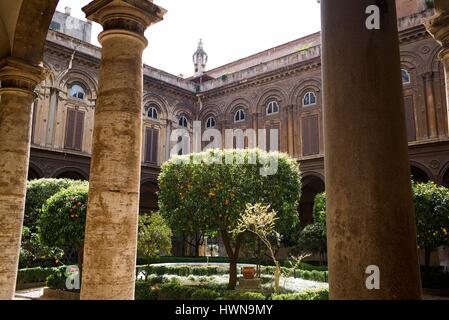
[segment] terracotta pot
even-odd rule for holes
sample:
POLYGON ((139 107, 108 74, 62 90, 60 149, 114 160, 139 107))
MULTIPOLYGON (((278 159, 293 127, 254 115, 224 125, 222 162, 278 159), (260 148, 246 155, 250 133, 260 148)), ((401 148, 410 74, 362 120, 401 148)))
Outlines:
POLYGON ((255 267, 242 267, 241 271, 244 278, 245 279, 254 279, 254 278, 256 271, 255 267))

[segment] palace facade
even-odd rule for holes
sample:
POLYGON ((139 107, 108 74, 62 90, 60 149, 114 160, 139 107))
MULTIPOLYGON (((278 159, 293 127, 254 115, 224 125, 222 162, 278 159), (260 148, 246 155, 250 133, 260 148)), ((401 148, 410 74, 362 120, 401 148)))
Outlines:
MULTIPOLYGON (((157 178, 161 164, 169 158, 171 149, 170 136, 174 129, 187 128, 191 133, 193 121, 201 121, 203 128, 216 128, 224 133, 224 129, 279 129, 279 148, 297 159, 303 175, 303 192, 299 211, 303 225, 312 223, 312 206, 315 195, 325 190, 324 171, 323 109, 321 90, 321 53, 320 34, 316 33, 211 70, 206 70, 207 56, 201 41, 193 57, 195 75, 187 80, 144 64, 144 93, 142 163, 140 212, 157 211, 157 178)), ((29 179, 48 177, 60 178, 89 179, 89 171, 101 49, 89 43, 91 23, 78 20, 70 16, 70 8, 64 13, 56 13, 48 33, 44 54, 44 64, 52 74, 37 90, 39 96, 34 105, 29 179)), ((449 155, 448 108, 446 104, 444 68, 438 56, 441 47, 427 32, 421 21, 433 15, 433 9, 425 7, 425 1, 415 1, 413 7, 409 7, 410 1, 397 1, 401 4, 398 19, 404 96, 409 146, 410 166, 414 179, 421 181, 431 180, 449 187, 449 155)), ((351 96, 341 97, 350 105, 351 96)), ((395 179, 386 175, 384 179, 395 179)))

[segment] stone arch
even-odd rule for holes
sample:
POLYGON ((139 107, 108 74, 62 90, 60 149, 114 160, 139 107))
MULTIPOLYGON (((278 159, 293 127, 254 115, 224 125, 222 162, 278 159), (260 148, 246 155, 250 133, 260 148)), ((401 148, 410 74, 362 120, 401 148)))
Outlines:
POLYGON ((76 180, 89 180, 89 174, 87 173, 83 170, 79 168, 75 167, 64 167, 55 171, 52 175, 53 178, 61 179, 62 178, 66 178, 76 180))
POLYGON ((429 71, 438 72, 444 72, 444 67, 439 55, 441 51, 441 47, 440 46, 436 46, 432 51, 430 55, 430 59, 428 59, 428 65, 427 67, 429 71))
POLYGON ((289 104, 294 105, 301 106, 302 108, 302 101, 303 95, 307 92, 311 90, 315 91, 318 100, 317 105, 318 106, 322 105, 321 104, 321 90, 322 92, 321 85, 321 80, 318 78, 309 78, 305 80, 304 80, 291 91, 289 98, 289 104))
POLYGON ((7 56, 11 56, 23 60, 31 65, 38 66, 42 64, 45 41, 49 26, 57 5, 58 0, 23 0, 21 1, 3 1, 0 5, 1 18, 0 29, 0 42, 2 45, 0 51, 0 58, 7 56))
POLYGON ((302 177, 301 197, 298 210, 299 210, 300 222, 301 226, 304 227, 309 224, 313 223, 313 206, 316 195, 320 193, 325 191, 325 186, 324 177, 320 173, 314 172, 306 172, 302 177))
POLYGON ((255 105, 256 109, 251 112, 260 112, 261 114, 265 114, 265 110, 268 103, 272 100, 276 100, 278 103, 280 108, 285 105, 288 101, 287 97, 289 96, 287 94, 282 88, 278 87, 272 87, 272 88, 265 90, 261 95, 258 100, 257 105, 255 105))
POLYGON ((422 57, 414 52, 406 51, 401 51, 400 55, 401 65, 401 66, 406 68, 409 70, 407 71, 417 70, 417 72, 424 72, 426 66, 425 62, 422 57))
POLYGON ((69 93, 70 87, 73 83, 78 82, 84 86, 87 91, 87 99, 95 100, 97 96, 97 92, 98 84, 96 80, 93 76, 88 73, 78 69, 72 69, 64 72, 57 78, 58 86, 68 97, 69 93))
POLYGON ((140 206, 139 210, 141 214, 153 212, 159 210, 158 201, 158 197, 157 193, 159 189, 156 180, 149 178, 151 179, 146 179, 141 182, 140 195, 140 206))
POLYGON ((158 107, 157 110, 159 114, 159 120, 169 119, 169 118, 173 117, 173 113, 169 113, 169 105, 165 98, 162 97, 154 94, 149 93, 149 94, 144 95, 143 100, 143 107, 142 114, 145 115, 146 109, 149 104, 154 104, 158 107))
POLYGON ((27 179, 28 181, 36 179, 40 179, 44 177, 44 172, 37 164, 30 162, 29 164, 28 179, 27 179))
POLYGON ((440 175, 441 178, 440 179, 441 184, 446 187, 449 188, 449 161, 442 169, 440 175))
POLYGON ((242 123, 247 123, 251 114, 252 106, 251 108, 251 103, 246 99, 241 97, 234 100, 228 105, 226 109, 225 115, 226 121, 227 119, 229 123, 234 123, 234 115, 240 108, 244 110, 245 114, 245 121, 242 123))
POLYGON ((416 182, 427 182, 431 180, 432 175, 430 171, 423 165, 417 162, 413 161, 410 162, 411 178, 416 182))

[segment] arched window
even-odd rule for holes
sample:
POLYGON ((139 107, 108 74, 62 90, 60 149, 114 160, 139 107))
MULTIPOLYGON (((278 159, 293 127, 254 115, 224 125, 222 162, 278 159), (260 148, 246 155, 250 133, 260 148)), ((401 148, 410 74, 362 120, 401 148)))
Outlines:
POLYGON ((147 117, 151 119, 158 120, 158 115, 157 106, 153 104, 150 104, 147 109, 147 114, 146 112, 147 117))
POLYGON ((206 123, 206 128, 208 128, 206 129, 213 128, 216 126, 216 122, 215 118, 211 116, 212 117, 207 118, 206 123))
POLYGON ((83 87, 78 83, 75 83, 71 86, 70 91, 70 96, 77 99, 83 100, 85 97, 85 91, 83 87))
POLYGON ((303 106, 308 106, 315 105, 317 102, 316 94, 314 92, 310 91, 304 95, 303 102, 303 106))
POLYGON ((266 114, 268 115, 275 114, 279 112, 279 103, 278 105, 277 101, 273 101, 269 102, 266 110, 266 114))
POLYGON ((245 111, 243 109, 239 109, 238 112, 237 110, 234 116, 234 122, 240 122, 245 121, 245 111))
POLYGON ((403 84, 407 84, 411 83, 411 77, 409 71, 405 69, 401 69, 402 78, 402 82, 403 84))
POLYGON ((180 127, 182 127, 187 128, 188 126, 188 121, 186 117, 185 116, 181 116, 179 119, 179 122, 178 123, 180 127))

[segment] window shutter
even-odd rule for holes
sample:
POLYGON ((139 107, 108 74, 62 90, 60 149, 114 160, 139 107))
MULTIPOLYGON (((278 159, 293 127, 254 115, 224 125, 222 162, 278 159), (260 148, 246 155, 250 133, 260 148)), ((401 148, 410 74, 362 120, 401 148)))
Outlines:
POLYGON ((84 127, 84 112, 71 109, 67 109, 66 127, 65 146, 66 149, 70 149, 80 151, 82 150, 83 135, 84 127))
POLYGON ((314 115, 303 119, 302 124, 302 138, 303 152, 303 156, 307 156, 319 154, 319 139, 318 120, 318 116, 314 115))
POLYGON ((76 111, 72 109, 67 109, 66 126, 65 147, 65 148, 69 149, 73 149, 73 144, 75 127, 76 111))
POLYGON ((74 138, 74 142, 73 149, 82 151, 83 134, 84 128, 84 112, 77 111, 76 114, 75 131, 74 138))
POLYGON ((146 139, 145 158, 145 162, 147 163, 156 164, 158 163, 157 158, 158 160, 158 149, 159 131, 151 128, 147 128, 146 131, 146 139))
POLYGON ((404 98, 405 108, 406 119, 407 131, 408 140, 409 142, 413 141, 416 141, 416 134, 415 119, 413 101, 413 97, 411 96, 407 96, 404 98))

